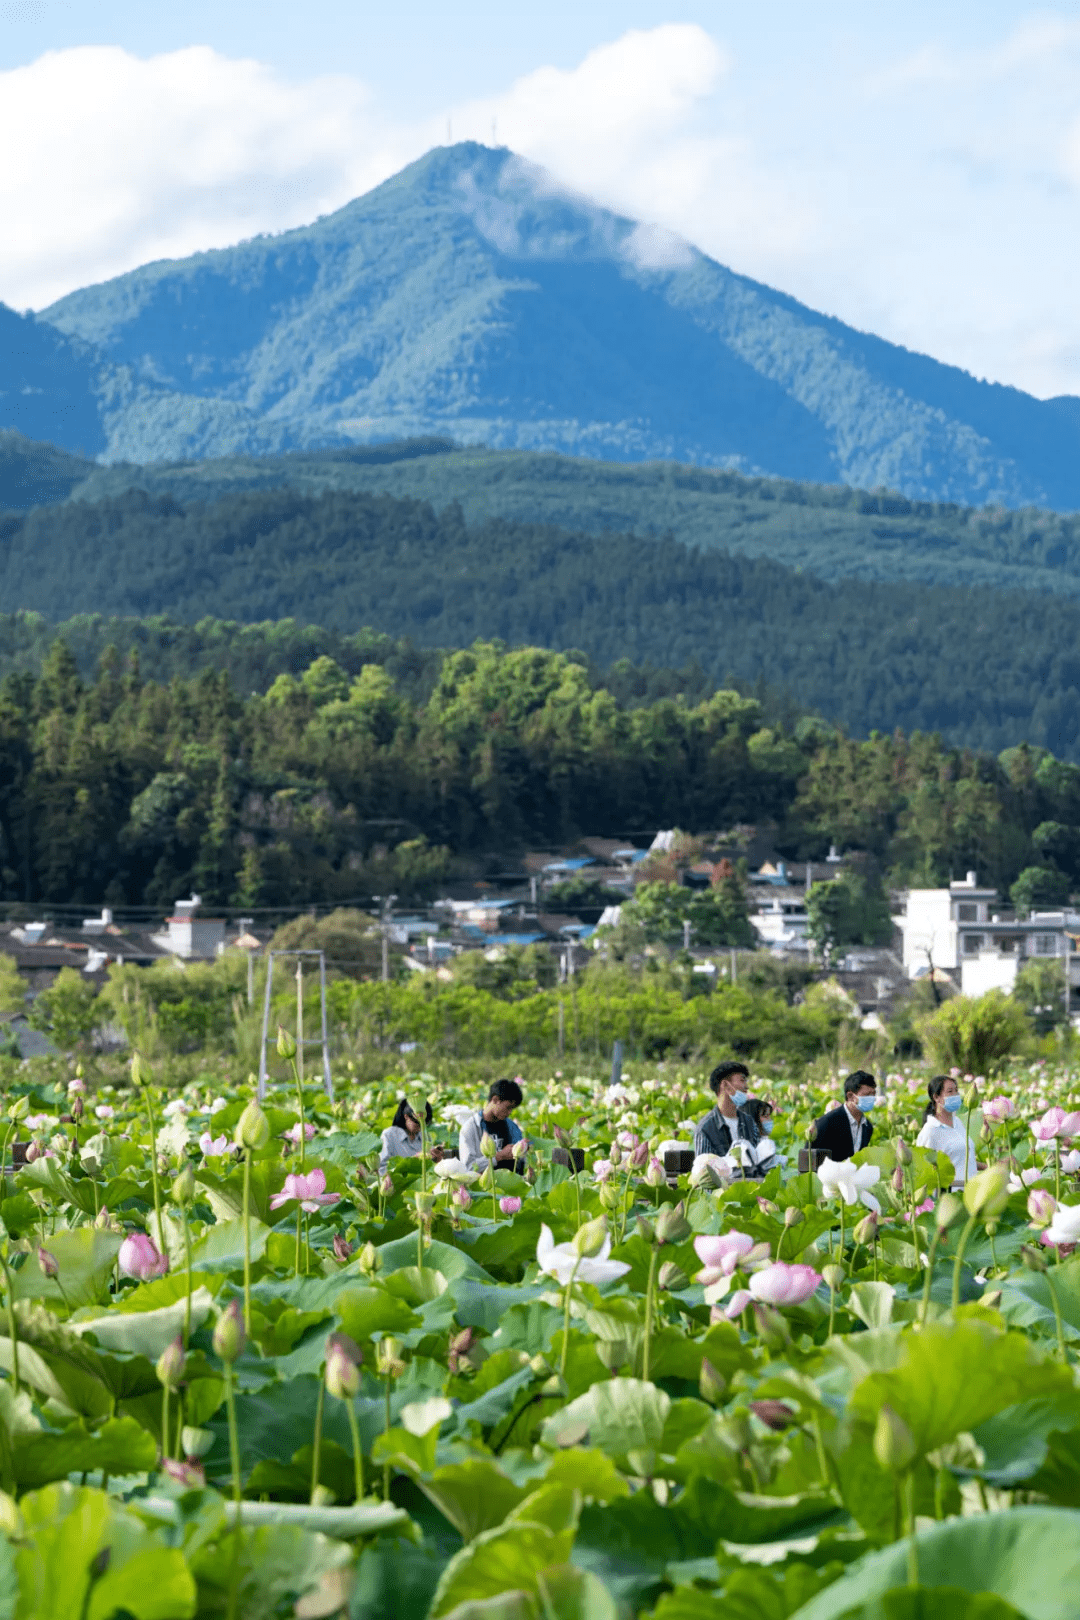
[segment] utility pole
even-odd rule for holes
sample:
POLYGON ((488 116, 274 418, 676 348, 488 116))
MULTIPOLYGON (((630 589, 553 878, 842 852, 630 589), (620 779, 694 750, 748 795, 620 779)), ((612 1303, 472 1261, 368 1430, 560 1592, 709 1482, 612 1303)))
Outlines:
POLYGON ((683 920, 682 926, 683 930, 683 949, 688 952, 690 948, 690 941, 692 929, 691 921, 688 918, 683 920))
POLYGON ((396 893, 385 896, 374 896, 376 900, 380 902, 380 928, 382 937, 381 946, 381 978, 384 983, 389 981, 389 931, 393 905, 397 898, 396 893))

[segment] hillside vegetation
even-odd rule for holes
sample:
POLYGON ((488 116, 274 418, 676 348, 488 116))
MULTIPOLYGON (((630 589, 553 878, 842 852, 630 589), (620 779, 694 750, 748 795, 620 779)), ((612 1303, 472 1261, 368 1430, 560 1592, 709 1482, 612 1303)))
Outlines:
MULTIPOLYGON (((243 622, 289 619, 344 639, 366 628, 431 649, 465 645, 480 637, 577 651, 600 670, 628 665, 687 671, 686 691, 700 695, 724 681, 763 682, 860 734, 876 729, 940 730, 949 740, 996 750, 1025 739, 1070 758, 1080 754, 1080 603, 1073 596, 847 581, 831 584, 773 563, 628 535, 586 535, 556 528, 493 520, 471 529, 455 504, 438 514, 427 503, 350 493, 309 496, 290 491, 270 491, 187 505, 137 492, 91 504, 71 503, 0 518, 0 599, 55 621, 90 612, 135 619, 157 614, 193 625, 209 616, 243 622)), ((250 691, 278 671, 291 635, 207 629, 202 640, 183 630, 162 632, 185 652, 151 666, 168 676, 204 663, 235 670, 239 691, 250 691)), ((7 628, 11 667, 32 667, 44 631, 20 618, 7 628)), ((119 631, 122 645, 146 644, 146 633, 119 631)), ((337 648, 314 633, 304 645, 313 652, 337 648)), ((100 650, 99 631, 86 629, 88 650, 100 650)))
MULTIPOLYGON (((171 262, 161 261, 65 297, 32 323, 72 340, 71 365, 96 368, 72 386, 98 423, 108 459, 149 460, 307 447, 435 433, 497 448, 553 450, 632 463, 660 458, 823 482, 892 488, 916 499, 1080 507, 1080 401, 1035 399, 866 335, 718 264, 686 242, 655 240, 655 232, 576 197, 511 152, 465 143, 432 151, 374 190, 308 227, 171 262)), ((74 449, 72 417, 57 396, 57 442, 74 449)), ((38 406, 47 408, 54 384, 46 378, 38 406)))

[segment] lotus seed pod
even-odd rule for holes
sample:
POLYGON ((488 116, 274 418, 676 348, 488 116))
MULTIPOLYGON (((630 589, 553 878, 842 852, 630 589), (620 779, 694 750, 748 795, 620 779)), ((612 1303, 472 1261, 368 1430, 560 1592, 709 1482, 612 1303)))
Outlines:
POLYGON ((214 1431, 205 1428, 184 1426, 181 1431, 181 1445, 185 1456, 194 1459, 200 1458, 208 1454, 214 1443, 216 1438, 214 1431))
POLYGON ((685 1206, 681 1201, 674 1206, 666 1205, 660 1209, 655 1220, 655 1233, 657 1244, 682 1243, 690 1234, 691 1228, 685 1217, 685 1206))
POLYGON ((840 1289, 845 1279, 845 1273, 842 1267, 833 1264, 822 1267, 822 1277, 827 1286, 834 1292, 840 1289))

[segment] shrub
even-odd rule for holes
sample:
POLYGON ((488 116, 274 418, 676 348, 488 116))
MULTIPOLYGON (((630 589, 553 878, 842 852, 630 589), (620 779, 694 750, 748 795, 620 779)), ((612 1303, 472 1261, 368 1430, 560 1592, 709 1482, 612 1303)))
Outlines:
POLYGON ((955 1066, 965 1073, 986 1074, 996 1069, 1020 1047, 1031 1026, 1021 1006, 1000 990, 993 990, 979 998, 957 997, 945 1003, 927 1020, 923 1031, 924 1045, 934 1065, 943 1071, 955 1066))

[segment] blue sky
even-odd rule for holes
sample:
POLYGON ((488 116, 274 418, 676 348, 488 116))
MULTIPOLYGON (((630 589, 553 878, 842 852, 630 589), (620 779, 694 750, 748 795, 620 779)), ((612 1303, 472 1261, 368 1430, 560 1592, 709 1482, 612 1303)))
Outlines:
POLYGON ((654 4, 550 0, 542 8, 484 4, 192 1, 170 7, 118 0, 0 0, 0 204, 8 227, 0 244, 0 299, 38 309, 66 290, 144 262, 304 222, 384 178, 446 135, 504 141, 597 201, 680 232, 724 262, 868 330, 1042 395, 1080 391, 1080 304, 1074 289, 1080 239, 1080 3, 1033 7, 999 0, 879 3, 654 4))

